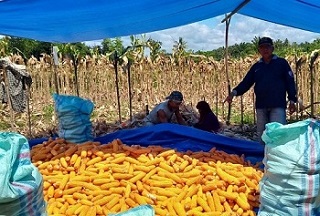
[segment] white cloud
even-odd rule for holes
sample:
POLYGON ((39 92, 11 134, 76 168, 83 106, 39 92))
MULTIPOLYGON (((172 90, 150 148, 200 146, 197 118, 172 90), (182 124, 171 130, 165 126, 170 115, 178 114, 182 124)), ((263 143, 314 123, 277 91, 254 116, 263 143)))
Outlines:
MULTIPOLYGON (((182 37, 185 42, 187 42, 187 48, 195 51, 200 50, 206 51, 216 49, 225 46, 225 23, 220 23, 224 16, 220 16, 211 19, 187 25, 146 34, 147 38, 151 37, 153 39, 162 42, 162 48, 171 53, 174 41, 178 41, 179 37, 182 37)), ((257 19, 236 14, 231 20, 229 30, 229 45, 238 44, 244 42, 251 42, 254 37, 264 36, 268 36, 276 40, 278 39, 283 40, 288 39, 290 43, 295 42, 299 43, 306 42, 311 42, 316 39, 320 38, 320 34, 275 24, 257 19)), ((129 45, 130 41, 129 37, 122 37, 125 46, 129 45)))

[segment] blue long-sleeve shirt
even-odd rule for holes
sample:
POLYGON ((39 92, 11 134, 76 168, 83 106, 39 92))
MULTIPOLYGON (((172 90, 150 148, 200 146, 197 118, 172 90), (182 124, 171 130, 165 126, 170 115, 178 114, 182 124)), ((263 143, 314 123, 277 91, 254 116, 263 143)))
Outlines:
POLYGON ((254 92, 256 96, 256 108, 286 108, 286 96, 288 93, 288 100, 295 102, 297 102, 296 92, 296 88, 293 73, 287 61, 283 58, 273 55, 272 60, 267 64, 261 59, 252 66, 244 78, 235 89, 238 95, 242 95, 250 89, 254 84, 254 92))

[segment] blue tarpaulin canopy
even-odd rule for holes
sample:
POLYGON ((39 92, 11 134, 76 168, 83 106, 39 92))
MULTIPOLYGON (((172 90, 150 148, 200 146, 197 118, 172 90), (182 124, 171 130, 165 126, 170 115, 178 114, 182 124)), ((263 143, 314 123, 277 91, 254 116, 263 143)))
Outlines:
POLYGON ((184 25, 221 15, 233 12, 271 22, 314 32, 320 33, 319 22, 320 24, 320 0, 251 0, 240 8, 240 10, 236 10, 245 0, 165 0, 158 1, 152 0, 119 0, 115 1, 105 0, 79 0, 75 1, 69 0, 0 0, 0 34, 4 35, 21 37, 50 42, 78 42, 131 35, 140 34, 184 25))

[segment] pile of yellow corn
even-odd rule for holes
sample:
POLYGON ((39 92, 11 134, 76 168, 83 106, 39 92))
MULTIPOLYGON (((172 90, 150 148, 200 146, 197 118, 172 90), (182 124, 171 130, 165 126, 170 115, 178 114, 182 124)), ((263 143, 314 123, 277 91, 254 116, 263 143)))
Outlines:
POLYGON ((47 211, 49 215, 107 215, 111 213, 118 213, 143 204, 149 204, 153 206, 157 215, 164 216, 173 216, 206 215, 211 216, 256 215, 252 208, 259 206, 259 192, 258 185, 263 173, 257 167, 244 160, 244 156, 232 155, 212 148, 209 152, 178 152, 172 149, 168 149, 158 146, 141 147, 137 146, 127 146, 119 140, 115 140, 107 144, 102 144, 98 142, 89 142, 81 144, 69 143, 62 139, 50 140, 41 144, 34 146, 31 151, 32 162, 36 165, 43 176, 44 184, 44 197, 48 204, 47 211))

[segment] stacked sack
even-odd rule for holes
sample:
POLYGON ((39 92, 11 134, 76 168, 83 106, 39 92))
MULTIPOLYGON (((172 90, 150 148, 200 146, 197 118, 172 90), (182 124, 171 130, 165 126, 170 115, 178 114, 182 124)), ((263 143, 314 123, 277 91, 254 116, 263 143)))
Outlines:
POLYGON ((75 96, 66 95, 52 94, 55 102, 55 110, 58 120, 58 133, 59 137, 63 138, 68 141, 75 143, 82 143, 88 141, 92 141, 93 139, 92 124, 90 120, 90 116, 94 108, 94 104, 89 100, 83 99, 79 97, 75 96))
POLYGON ((27 140, 23 135, 6 132, 2 132, 0 135, 0 162, 1 166, 0 173, 0 215, 13 216, 43 216, 47 215, 46 210, 46 205, 44 200, 43 191, 42 177, 37 168, 31 163, 29 145, 27 140))
POLYGON ((264 176, 260 182, 260 205, 259 216, 282 215, 304 215, 315 216, 320 215, 320 133, 320 122, 313 119, 309 119, 288 125, 284 125, 277 123, 270 123, 266 125, 266 129, 263 134, 262 138, 265 143, 265 156, 263 162, 265 166, 264 176))

